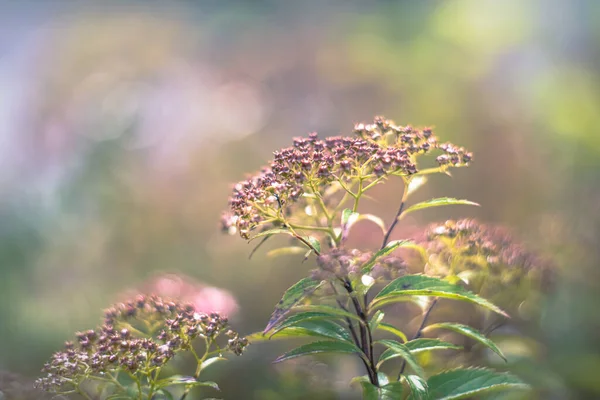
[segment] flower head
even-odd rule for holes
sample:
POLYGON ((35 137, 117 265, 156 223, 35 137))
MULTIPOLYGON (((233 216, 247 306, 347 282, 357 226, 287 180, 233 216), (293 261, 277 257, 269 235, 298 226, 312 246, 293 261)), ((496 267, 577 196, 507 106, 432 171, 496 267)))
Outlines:
POLYGON ((533 285, 542 289, 547 289, 551 286, 553 278, 553 265, 526 249, 521 243, 517 242, 509 231, 502 227, 482 224, 472 219, 464 219, 456 221, 447 221, 442 224, 433 224, 426 231, 426 236, 421 244, 429 251, 430 257, 425 267, 425 273, 438 276, 458 276, 474 290, 485 296, 495 299, 498 294, 511 292, 511 303, 523 301, 533 285))
POLYGON ((91 376, 101 375, 118 370, 126 371, 131 374, 143 374, 150 367, 162 367, 178 352, 190 349, 193 340, 199 337, 214 341, 219 335, 226 334, 230 338, 226 348, 239 356, 249 342, 228 328, 228 320, 217 313, 205 314, 198 314, 192 305, 177 302, 155 296, 141 296, 105 310, 104 324, 100 328, 76 333, 76 342, 66 342, 64 350, 55 353, 42 369, 45 375, 36 381, 36 386, 48 391, 69 391, 91 376))
POLYGON ((307 137, 295 138, 292 146, 275 152, 273 161, 257 174, 234 185, 233 193, 229 200, 230 209, 222 217, 223 230, 229 233, 238 232, 244 238, 249 238, 250 231, 260 226, 266 229, 279 225, 285 225, 285 219, 305 210, 316 197, 326 205, 328 196, 341 187, 346 188, 359 180, 365 185, 393 175, 408 176, 418 172, 417 157, 435 150, 442 153, 436 158, 439 168, 468 165, 472 158, 471 153, 450 143, 440 144, 430 128, 416 129, 410 126, 398 126, 382 117, 376 117, 373 124, 356 124, 353 136, 338 136, 319 139, 317 133, 311 133, 307 137))

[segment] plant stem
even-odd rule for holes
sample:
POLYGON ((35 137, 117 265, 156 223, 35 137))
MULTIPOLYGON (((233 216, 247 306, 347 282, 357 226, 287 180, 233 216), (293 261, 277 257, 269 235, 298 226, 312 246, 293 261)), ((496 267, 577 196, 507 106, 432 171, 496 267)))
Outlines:
POLYGON ((385 235, 380 249, 383 249, 388 244, 391 234, 399 220, 404 208, 406 200, 408 196, 408 182, 405 180, 404 190, 399 208, 396 214, 394 219, 390 225, 385 235))
MULTIPOLYGON (((354 343, 358 346, 360 346, 360 343, 352 322, 349 317, 345 317, 345 320, 347 324, 351 334, 353 338, 354 343)), ((335 286, 332 282, 329 282, 331 287, 334 292, 336 296, 336 301, 339 307, 344 311, 348 312, 348 311, 347 307, 338 299, 339 294, 335 286)))
POLYGON ((354 290, 350 281, 346 278, 343 282, 344 286, 350 297, 356 312, 361 321, 359 326, 360 330, 360 336, 361 342, 360 347, 367 358, 369 362, 365 362, 370 381, 374 386, 379 387, 379 383, 378 379, 377 370, 374 360, 373 349, 373 343, 372 336, 368 321, 368 314, 362 306, 356 296, 354 290))
MULTIPOLYGON (((438 298, 436 297, 429 306, 424 315, 421 323, 415 334, 410 340, 414 340, 420 337, 422 333, 422 331, 435 305, 437 304, 438 298)), ((403 362, 397 378, 397 381, 399 381, 406 367, 406 360, 403 360, 403 362)))

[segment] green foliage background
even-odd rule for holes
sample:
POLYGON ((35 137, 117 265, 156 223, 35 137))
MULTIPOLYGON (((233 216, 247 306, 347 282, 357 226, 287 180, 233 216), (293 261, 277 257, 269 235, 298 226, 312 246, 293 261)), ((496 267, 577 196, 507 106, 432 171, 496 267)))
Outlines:
MULTIPOLYGON (((475 156, 472 167, 455 172, 453 179, 438 177, 417 196, 423 199, 442 196, 469 198, 483 207, 432 210, 404 220, 396 238, 411 235, 429 221, 470 216, 511 226, 531 247, 555 258, 560 268, 556 291, 545 304, 541 329, 524 328, 529 344, 502 348, 513 360, 509 368, 559 399, 599 397, 600 342, 598 337, 600 194, 600 32, 600 3, 593 0, 309 1, 260 1, 224 3, 207 1, 94 6, 49 1, 29 10, 23 3, 1 2, 0 84, 0 369, 34 377, 46 358, 77 330, 96 325, 102 310, 122 293, 160 271, 179 272, 233 292, 242 308, 232 322, 241 334, 262 330, 283 290, 305 275, 310 268, 294 258, 267 259, 263 248, 249 262, 250 245, 219 233, 219 214, 226 204, 230 183, 259 168, 277 148, 289 145, 291 138, 315 130, 323 136, 349 132, 355 122, 370 120, 380 113, 402 124, 433 125, 440 137, 471 149, 475 156)), ((349 398, 346 377, 360 368, 353 361, 324 358, 274 366, 270 363, 286 346, 282 343, 253 346, 245 356, 220 367, 208 379, 218 380, 226 399, 349 398)), ((378 243, 381 238, 367 226, 351 240, 378 243)), ((386 220, 393 217, 397 203, 371 203, 386 220)), ((390 199, 399 188, 391 184, 382 189, 390 199)))

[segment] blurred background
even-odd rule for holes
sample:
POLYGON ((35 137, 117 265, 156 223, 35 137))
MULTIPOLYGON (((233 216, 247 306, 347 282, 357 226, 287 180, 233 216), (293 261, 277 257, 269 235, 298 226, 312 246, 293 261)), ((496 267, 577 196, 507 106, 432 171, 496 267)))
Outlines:
MULTIPOLYGON (((559 266, 558 287, 546 302, 542 325, 526 333, 537 349, 525 360, 508 365, 524 378, 546 390, 547 399, 600 399, 600 312, 600 245, 600 2, 594 0, 300 1, 62 2, 48 1, 0 1, 0 371, 9 378, 0 381, 5 397, 18 396, 14 382, 34 379, 45 360, 78 330, 96 326, 104 309, 125 293, 165 272, 230 292, 239 307, 230 306, 235 328, 244 334, 262 330, 282 292, 313 267, 295 258, 267 259, 263 248, 249 261, 250 244, 219 233, 220 212, 226 207, 231 185, 268 162, 273 150, 290 145, 292 137, 318 130, 321 136, 349 134, 355 122, 369 122, 379 113, 404 125, 433 125, 439 137, 474 151, 472 168, 456 170, 453 178, 437 177, 418 195, 424 198, 447 196, 466 198, 483 204, 480 209, 448 208, 417 214, 395 233, 398 237, 431 221, 468 216, 509 226, 533 249, 553 258, 559 266)), ((326 358, 271 365, 271 360, 286 347, 285 343, 252 346, 244 357, 236 358, 207 375, 219 382, 226 399, 352 399, 347 378, 361 369, 353 360, 326 358)), ((396 201, 372 203, 387 220, 395 215, 396 201)), ((397 197, 398 187, 390 184, 381 193, 388 199, 397 197)))

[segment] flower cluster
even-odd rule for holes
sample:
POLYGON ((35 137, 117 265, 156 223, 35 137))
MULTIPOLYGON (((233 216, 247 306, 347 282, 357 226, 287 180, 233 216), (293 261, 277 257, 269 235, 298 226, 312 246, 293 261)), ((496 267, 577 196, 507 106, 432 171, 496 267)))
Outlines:
POLYGON ((230 338, 226 349, 239 356, 249 342, 228 328, 228 320, 215 312, 209 315, 196 313, 191 305, 170 301, 154 296, 139 296, 135 299, 106 310, 104 323, 99 329, 76 333, 77 343, 67 342, 63 351, 55 353, 42 370, 46 375, 36 381, 36 386, 49 391, 61 391, 73 389, 84 380, 94 376, 100 376, 120 370, 133 374, 148 375, 152 370, 162 367, 178 352, 191 349, 193 339, 202 337, 212 341, 224 332, 230 338), (146 327, 133 327, 136 322, 146 327))
MULTIPOLYGON (((501 227, 481 224, 475 220, 469 219, 454 221, 450 220, 444 223, 431 225, 426 232, 426 236, 422 244, 431 255, 425 267, 425 273, 437 276, 460 276, 473 290, 491 297, 508 288, 517 289, 526 283, 529 290, 531 282, 543 289, 550 286, 552 279, 552 265, 531 252, 527 251, 523 245, 515 241, 509 231, 501 227)), ((524 300, 517 295, 513 300, 524 300)))
MULTIPOLYGON (((362 252, 355 249, 335 248, 317 257, 317 262, 318 268, 312 271, 312 278, 320 280, 342 279, 348 277, 352 278, 359 275, 363 266, 373 258, 373 252, 362 252)), ((404 261, 400 258, 393 256, 384 256, 377 259, 369 274, 372 278, 382 280, 389 280, 394 279, 406 273, 406 267, 404 261)))
POLYGON ((468 165, 472 158, 471 153, 450 143, 438 144, 438 140, 429 127, 421 130, 408 126, 398 126, 382 117, 376 117, 373 124, 356 124, 353 136, 344 137, 340 136, 319 139, 316 133, 312 133, 307 137, 294 139, 293 146, 275 152, 273 161, 254 176, 235 185, 229 201, 230 211, 224 214, 222 221, 223 229, 230 233, 238 232, 244 238, 248 238, 251 230, 262 224, 282 222, 281 216, 292 212, 288 207, 299 202, 303 210, 308 198, 326 198, 326 189, 336 182, 341 186, 346 188, 359 180, 365 184, 393 175, 405 176, 417 173, 416 156, 437 149, 444 153, 436 158, 440 168, 468 165))

